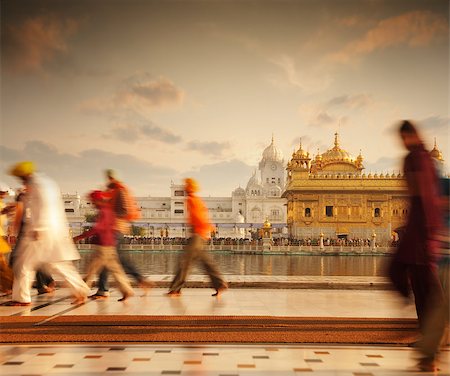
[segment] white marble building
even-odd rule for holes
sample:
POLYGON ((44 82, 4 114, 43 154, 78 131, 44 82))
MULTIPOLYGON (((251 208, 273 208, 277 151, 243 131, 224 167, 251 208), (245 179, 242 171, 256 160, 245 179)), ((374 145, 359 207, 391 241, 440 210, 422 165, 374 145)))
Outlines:
MULTIPOLYGON (((274 236, 280 236, 287 233, 286 220, 286 198, 280 198, 286 183, 284 160, 282 154, 276 147, 273 138, 270 145, 264 149, 258 168, 250 178, 245 189, 238 187, 231 193, 231 197, 202 197, 208 208, 211 221, 216 225, 216 237, 248 238, 254 232, 261 228, 264 221, 268 219, 274 227, 274 236)), ((186 206, 183 185, 179 184, 171 184, 169 197, 135 197, 142 210, 142 218, 134 224, 143 228, 146 235, 157 237, 161 236, 182 237, 186 236, 186 206)), ((75 195, 63 194, 65 209, 74 235, 80 232, 86 221, 86 216, 95 212, 90 203, 86 198, 75 195)))

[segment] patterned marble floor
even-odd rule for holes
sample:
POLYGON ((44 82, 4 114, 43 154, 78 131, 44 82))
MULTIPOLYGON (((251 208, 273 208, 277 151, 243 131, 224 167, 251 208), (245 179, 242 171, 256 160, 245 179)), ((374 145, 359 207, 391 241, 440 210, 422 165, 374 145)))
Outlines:
MULTIPOLYGON (((51 345, 47 346, 25 345, 0 345, 0 375, 7 375, 154 375, 197 375, 201 376, 294 375, 383 376, 426 374, 417 372, 415 368, 417 354, 412 348, 400 347, 351 346, 259 345, 207 345, 203 346, 158 344, 138 345, 117 343, 113 345, 51 345)), ((52 294, 34 295, 31 307, 16 307, 0 306, 0 316, 46 316, 57 317, 63 315, 251 315, 336 317, 415 318, 414 304, 402 301, 393 291, 373 290, 267 289, 228 289, 219 300, 211 296, 213 290, 204 288, 185 288, 180 298, 170 298, 164 295, 167 289, 157 288, 149 290, 145 296, 142 290, 136 289, 136 295, 124 303, 117 301, 121 294, 115 289, 107 300, 90 301, 80 306, 72 306, 68 289, 60 288, 52 294)), ((441 353, 438 375, 450 375, 449 350, 448 346, 441 353)), ((11 298, 1 296, 0 303, 11 298)))
MULTIPOLYGON (((93 375, 113 375, 136 376, 165 375, 198 376, 248 376, 252 375, 271 376, 298 376, 303 375, 332 376, 384 376, 423 375, 427 373, 417 371, 414 351, 409 348, 390 347, 298 346, 202 346, 140 345, 94 346, 60 345, 56 346, 28 346, 0 347, 0 374, 4 376, 19 376, 68 375, 72 376, 93 375)), ((449 360, 449 353, 447 348, 442 354, 438 372, 427 374, 450 375, 449 360)))
MULTIPOLYGON (((167 289, 158 288, 150 289, 145 297, 142 289, 135 289, 136 295, 123 303, 116 300, 122 295, 117 290, 113 289, 109 298, 105 300, 89 301, 81 306, 70 306, 71 301, 68 289, 62 288, 52 294, 34 295, 31 307, 14 307, 0 306, 0 315, 23 315, 46 316, 67 314, 74 315, 106 315, 110 314, 129 315, 232 315, 265 316, 338 317, 365 317, 412 318, 416 317, 414 306, 412 302, 405 303, 398 295, 391 291, 377 290, 341 290, 301 289, 255 289, 247 288, 229 289, 218 299, 211 296, 214 290, 205 288, 187 288, 182 290, 182 296, 178 298, 169 298, 165 295, 167 289)), ((11 297, 1 297, 0 303, 7 301, 11 297)))

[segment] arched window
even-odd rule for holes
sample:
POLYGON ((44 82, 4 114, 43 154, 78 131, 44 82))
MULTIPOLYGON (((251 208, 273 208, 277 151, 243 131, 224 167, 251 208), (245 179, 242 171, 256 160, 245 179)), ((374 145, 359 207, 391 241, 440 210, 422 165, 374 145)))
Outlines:
POLYGON ((309 208, 305 208, 305 217, 311 217, 311 209, 309 208))
POLYGON ((375 208, 374 211, 374 217, 380 217, 381 213, 380 208, 375 208))

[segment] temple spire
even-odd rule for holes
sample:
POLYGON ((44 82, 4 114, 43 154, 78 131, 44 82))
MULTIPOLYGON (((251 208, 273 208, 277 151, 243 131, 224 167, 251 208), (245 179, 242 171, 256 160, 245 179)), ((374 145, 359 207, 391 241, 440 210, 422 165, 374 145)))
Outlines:
POLYGON ((335 148, 339 148, 339 136, 337 132, 335 134, 335 140, 334 142, 335 148))

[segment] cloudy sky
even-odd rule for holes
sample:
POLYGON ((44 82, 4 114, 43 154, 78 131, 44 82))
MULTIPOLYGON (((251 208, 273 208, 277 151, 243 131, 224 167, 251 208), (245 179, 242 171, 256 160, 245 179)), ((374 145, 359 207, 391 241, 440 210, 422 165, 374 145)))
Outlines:
POLYGON ((398 171, 404 153, 393 130, 399 119, 410 118, 421 124, 427 146, 431 148, 435 137, 445 159, 450 159, 448 139, 449 109, 449 2, 445 0, 349 0, 197 1, 91 0, 41 1, 1 0, 1 96, 0 179, 16 187, 17 183, 5 173, 10 165, 19 160, 32 160, 59 183, 63 191, 84 193, 101 185, 105 168, 116 168, 137 195, 168 196, 170 181, 178 182, 191 175, 200 179, 203 195, 228 196, 236 186, 245 186, 273 134, 277 145, 287 160, 300 140, 312 155, 333 147, 334 133, 339 131, 342 147, 355 156, 362 150, 367 172, 398 171))

